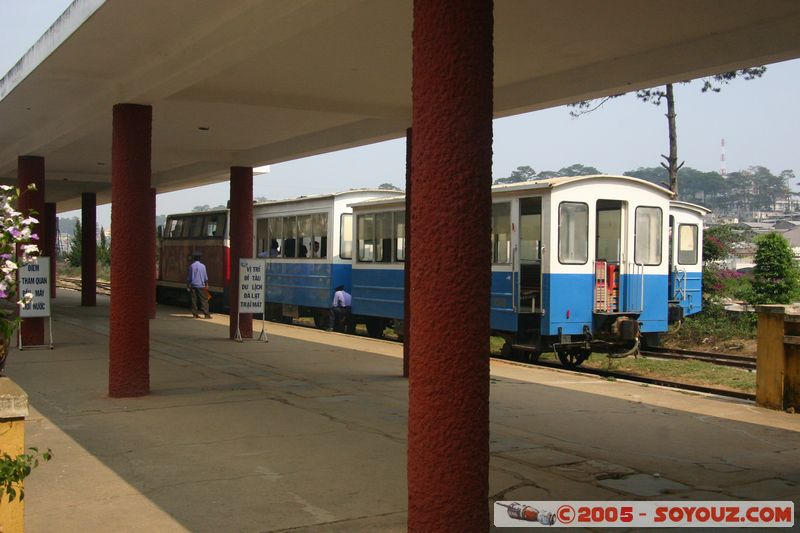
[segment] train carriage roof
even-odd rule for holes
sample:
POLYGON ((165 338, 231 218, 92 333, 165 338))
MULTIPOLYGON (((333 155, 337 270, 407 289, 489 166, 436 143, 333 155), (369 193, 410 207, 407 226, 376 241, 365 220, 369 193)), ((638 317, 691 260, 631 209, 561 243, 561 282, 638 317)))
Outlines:
POLYGON ((509 184, 497 184, 492 187, 493 194, 508 192, 515 192, 523 190, 531 190, 552 189, 563 186, 586 181, 610 180, 614 181, 627 182, 657 191, 670 198, 674 197, 674 193, 667 189, 659 185, 636 177, 617 175, 596 174, 596 175, 554 177, 509 184))
MULTIPOLYGON (((557 177, 533 180, 510 184, 499 184, 492 186, 492 194, 515 193, 522 191, 541 191, 550 190, 558 187, 587 181, 588 186, 592 181, 609 180, 632 184, 655 191, 668 198, 673 198, 675 193, 657 184, 638 178, 627 176, 598 174, 597 175, 557 177)), ((405 195, 399 195, 392 197, 375 199, 347 204, 351 207, 358 208, 367 208, 374 206, 388 205, 405 202, 405 195)), ((689 206, 695 205, 685 202, 678 202, 682 205, 689 206)), ((706 209, 700 206, 694 207, 701 209, 706 209)))
POLYGON ((321 200, 330 199, 334 199, 348 196, 364 194, 373 194, 383 196, 390 195, 394 196, 398 192, 393 190, 364 188, 362 189, 353 189, 337 192, 291 198, 275 200, 269 200, 261 202, 254 202, 254 208, 264 206, 271 206, 283 204, 296 203, 321 200))
POLYGON ((205 215, 220 214, 227 214, 228 210, 226 207, 222 209, 213 209, 201 211, 196 211, 177 213, 172 213, 165 216, 170 219, 178 217, 195 216, 199 215, 201 216, 205 215))
POLYGON ((712 210, 700 205, 678 200, 671 200, 670 204, 671 208, 682 208, 693 212, 701 217, 705 216, 712 212, 712 210))

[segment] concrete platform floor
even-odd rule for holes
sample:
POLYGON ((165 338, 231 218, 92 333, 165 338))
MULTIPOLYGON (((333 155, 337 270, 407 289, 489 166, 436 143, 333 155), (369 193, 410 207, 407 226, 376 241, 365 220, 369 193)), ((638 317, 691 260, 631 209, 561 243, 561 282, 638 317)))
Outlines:
MULTIPOLYGON (((6 371, 29 394, 31 405, 27 445, 53 449, 54 460, 37 468, 25 483, 27 532, 146 531, 405 531, 406 513, 406 444, 407 382, 401 376, 401 345, 268 322, 269 343, 228 341, 227 315, 199 321, 183 309, 160 307, 151 327, 151 395, 134 399, 107 398, 108 299, 98 295, 98 308, 80 308, 78 293, 61 291, 54 303, 55 350, 13 350, 6 371)), ((490 498, 507 500, 706 499, 790 499, 800 504, 800 416, 758 409, 748 403, 503 363, 492 363, 490 498)))

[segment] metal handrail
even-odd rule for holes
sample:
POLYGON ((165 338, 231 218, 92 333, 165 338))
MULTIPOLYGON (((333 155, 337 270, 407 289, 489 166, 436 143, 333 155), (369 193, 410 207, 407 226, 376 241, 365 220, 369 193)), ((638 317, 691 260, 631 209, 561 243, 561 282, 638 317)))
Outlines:
POLYGON ((635 312, 642 313, 644 306, 644 265, 639 264, 634 261, 626 263, 626 266, 629 271, 629 275, 631 278, 631 283, 627 284, 632 288, 634 285, 636 276, 639 276, 639 289, 640 287, 638 309, 633 309, 633 298, 632 291, 629 290, 625 299, 627 304, 626 307, 628 312, 635 312))
MULTIPOLYGON (((512 295, 512 308, 515 313, 519 312, 519 307, 517 285, 517 251, 518 247, 515 243, 512 248, 512 255, 511 259, 512 269, 511 273, 512 295)), ((521 282, 521 278, 519 281, 521 282)))

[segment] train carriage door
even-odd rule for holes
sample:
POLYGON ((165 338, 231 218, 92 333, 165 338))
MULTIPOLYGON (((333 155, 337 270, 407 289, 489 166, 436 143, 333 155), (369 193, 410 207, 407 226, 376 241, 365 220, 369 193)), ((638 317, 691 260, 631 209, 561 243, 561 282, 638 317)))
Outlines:
POLYGON ((700 224, 695 220, 679 212, 677 216, 670 216, 670 261, 669 292, 670 300, 679 304, 683 309, 684 315, 692 314, 699 311, 701 307, 702 268, 700 254, 701 243, 700 236, 700 224))
POLYGON ((623 238, 623 216, 624 202, 615 200, 598 200, 596 208, 595 274, 595 284, 594 307, 596 312, 607 313, 613 313, 625 311, 622 304, 622 284, 624 263, 623 258, 624 243, 623 238))
POLYGON ((542 220, 542 197, 532 197, 530 198, 521 198, 519 204, 519 259, 520 277, 518 299, 518 308, 521 313, 530 312, 540 312, 542 308, 541 288, 542 284, 541 252, 542 220))
POLYGON ((675 248, 677 245, 677 241, 675 231, 675 217, 672 215, 669 216, 669 244, 668 248, 669 252, 669 261, 668 292, 670 300, 682 300, 680 292, 680 281, 678 278, 678 273, 675 262, 675 248))

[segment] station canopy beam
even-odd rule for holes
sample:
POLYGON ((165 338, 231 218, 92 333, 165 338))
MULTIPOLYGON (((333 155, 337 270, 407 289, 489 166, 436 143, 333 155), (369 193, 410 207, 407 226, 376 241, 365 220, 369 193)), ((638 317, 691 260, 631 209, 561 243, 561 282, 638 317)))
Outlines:
MULTIPOLYGON (((17 155, 33 154, 47 159, 47 202, 57 202, 59 212, 80 208, 81 193, 96 192, 98 205, 111 200, 111 108, 121 101, 153 107, 152 184, 159 193, 228 180, 231 166, 253 167, 404 136, 411 121, 411 2, 390 0, 226 0, 142 0, 135 2, 104 0, 76 0, 0 82, 0 181, 15 183, 17 155)), ((749 0, 654 2, 622 0, 588 8, 584 1, 570 0, 555 2, 494 2, 494 117, 505 116, 739 68, 800 57, 800 3, 793 0, 753 2, 749 0)))

